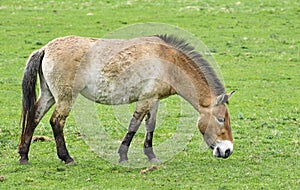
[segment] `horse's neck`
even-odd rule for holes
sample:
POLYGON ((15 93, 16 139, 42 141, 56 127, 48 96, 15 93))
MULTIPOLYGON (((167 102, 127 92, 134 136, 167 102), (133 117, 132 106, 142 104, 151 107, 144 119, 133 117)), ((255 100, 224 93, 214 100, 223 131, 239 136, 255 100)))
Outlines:
POLYGON ((175 70, 175 74, 173 74, 173 79, 170 81, 174 81, 174 84, 171 86, 174 86, 176 93, 182 97, 186 100, 198 111, 202 108, 208 107, 212 104, 212 100, 214 97, 214 95, 209 86, 208 83, 203 75, 199 70, 195 64, 191 64, 191 60, 187 59, 183 57, 177 57, 173 63, 177 66, 176 67, 171 69, 175 70))
POLYGON ((205 87, 207 86, 201 82, 196 81, 192 78, 190 78, 189 81, 188 81, 176 89, 177 94, 179 95, 189 102, 199 113, 201 108, 209 107, 212 103, 212 99, 213 97, 211 93, 209 88, 205 87))

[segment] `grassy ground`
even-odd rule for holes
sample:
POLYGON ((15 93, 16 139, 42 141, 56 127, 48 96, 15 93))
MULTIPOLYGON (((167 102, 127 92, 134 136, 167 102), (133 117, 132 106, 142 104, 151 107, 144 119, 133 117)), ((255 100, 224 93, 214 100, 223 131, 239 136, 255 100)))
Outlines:
MULTIPOLYGON (((298 189, 300 185, 299 117, 300 73, 300 27, 299 20, 300 14, 299 1, 234 1, 230 0, 226 2, 215 0, 203 2, 199 1, 105 1, 101 2, 87 1, 13 1, 1 0, 0 5, 0 119, 0 189, 154 189, 158 188, 167 189, 298 189), (181 27, 194 34, 208 46, 221 67, 227 91, 238 90, 229 105, 235 142, 234 154, 227 160, 214 159, 210 150, 201 150, 202 139, 195 129, 195 134, 186 148, 170 160, 160 165, 159 169, 140 175, 141 169, 112 164, 90 150, 78 133, 79 129, 71 116, 65 129, 69 150, 77 162, 76 165, 66 166, 56 157, 54 141, 33 143, 30 152, 31 165, 24 166, 17 164, 18 157, 17 150, 20 132, 19 120, 21 109, 21 80, 25 63, 31 52, 56 37, 70 35, 100 37, 121 27, 132 24, 145 22, 161 22, 181 27)), ((52 137, 48 114, 37 129, 35 134, 52 137)), ((118 125, 117 121, 111 119, 109 115, 111 108, 99 108, 109 114, 101 119, 106 126, 118 125)), ((170 112, 162 125, 167 128, 172 125, 172 117, 182 117, 170 112)), ((159 140, 163 133, 169 134, 165 129, 157 133, 159 140)), ((168 101, 170 106, 176 104, 176 98, 168 101)))

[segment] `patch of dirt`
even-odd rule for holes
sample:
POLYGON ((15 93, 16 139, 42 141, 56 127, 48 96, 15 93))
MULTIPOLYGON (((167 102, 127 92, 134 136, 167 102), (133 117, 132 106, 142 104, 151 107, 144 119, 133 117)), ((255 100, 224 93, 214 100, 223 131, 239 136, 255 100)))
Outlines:
POLYGON ((156 170, 160 167, 158 166, 154 166, 156 165, 152 166, 148 168, 141 170, 140 173, 143 174, 156 170))
POLYGON ((0 176, 0 182, 2 182, 6 180, 7 179, 3 176, 0 176))
POLYGON ((43 142, 47 141, 51 141, 54 139, 49 137, 43 136, 34 136, 32 139, 33 142, 38 142, 39 141, 43 142))

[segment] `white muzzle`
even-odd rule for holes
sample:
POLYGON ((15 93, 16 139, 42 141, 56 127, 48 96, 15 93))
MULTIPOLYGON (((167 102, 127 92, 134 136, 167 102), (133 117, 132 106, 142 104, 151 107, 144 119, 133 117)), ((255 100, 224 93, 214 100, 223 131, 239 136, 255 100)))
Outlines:
POLYGON ((213 154, 214 156, 222 158, 227 158, 232 154, 233 150, 233 143, 231 141, 227 140, 223 140, 218 142, 217 141, 215 148, 214 146, 213 154))

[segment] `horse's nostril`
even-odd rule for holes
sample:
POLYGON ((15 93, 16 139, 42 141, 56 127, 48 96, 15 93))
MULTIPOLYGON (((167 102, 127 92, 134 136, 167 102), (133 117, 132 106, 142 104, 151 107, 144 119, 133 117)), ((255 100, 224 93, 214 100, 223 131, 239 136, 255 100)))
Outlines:
POLYGON ((229 157, 231 152, 230 149, 227 149, 225 152, 225 158, 229 157))

